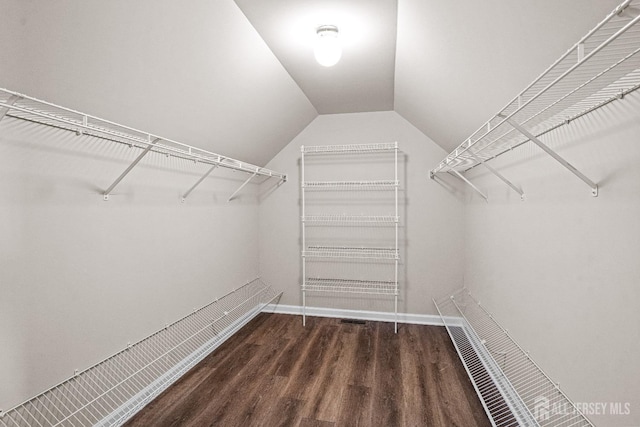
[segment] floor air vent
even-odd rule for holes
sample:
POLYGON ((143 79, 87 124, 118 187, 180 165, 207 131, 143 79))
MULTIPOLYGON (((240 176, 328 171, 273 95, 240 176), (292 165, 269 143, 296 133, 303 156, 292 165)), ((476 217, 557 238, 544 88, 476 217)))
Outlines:
POLYGON ((365 320, 357 319, 341 319, 341 323, 352 324, 365 325, 367 322, 365 320))
POLYGON ((549 427, 554 426, 593 427, 592 423, 584 416, 564 393, 494 319, 468 292, 465 288, 446 298, 434 302, 459 356, 493 426, 500 427, 532 426, 549 427))

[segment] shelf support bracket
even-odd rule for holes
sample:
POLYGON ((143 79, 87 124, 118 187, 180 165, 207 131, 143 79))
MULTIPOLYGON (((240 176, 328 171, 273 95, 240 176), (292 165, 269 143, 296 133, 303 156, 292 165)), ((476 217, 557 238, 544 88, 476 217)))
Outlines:
POLYGON ((488 197, 470 181, 466 178, 460 173, 454 169, 450 169, 450 171, 454 173, 456 175, 475 190, 485 201, 488 201, 488 197))
POLYGON ((470 149, 469 151, 472 156, 477 162, 481 164, 490 172, 502 181, 507 185, 513 190, 519 194, 522 200, 524 200, 524 192, 521 190, 505 177, 479 157, 470 149))
POLYGON ((235 196, 256 176, 258 172, 256 171, 245 181, 244 182, 229 198, 228 201, 229 202, 234 199, 235 196))
POLYGON ((213 171, 215 169, 219 166, 218 165, 214 165, 189 189, 189 190, 183 194, 182 199, 181 197, 181 202, 184 203, 186 199, 196 187, 204 181, 213 171))
POLYGON ((4 118, 9 111, 10 109, 9 107, 11 106, 20 99, 22 98, 16 95, 11 95, 9 99, 3 104, 7 105, 1 108, 0 109, 0 121, 4 118))
POLYGON ((162 138, 156 138, 152 141, 148 142, 147 147, 143 151, 127 168, 107 189, 103 194, 103 197, 105 201, 109 200, 109 195, 113 190, 122 180, 142 159, 162 138))
POLYGON ((515 129, 535 144, 575 175, 589 186, 594 197, 598 197, 598 185, 591 180, 563 158, 543 143, 535 136, 529 132, 516 122, 509 117, 501 116, 515 129))

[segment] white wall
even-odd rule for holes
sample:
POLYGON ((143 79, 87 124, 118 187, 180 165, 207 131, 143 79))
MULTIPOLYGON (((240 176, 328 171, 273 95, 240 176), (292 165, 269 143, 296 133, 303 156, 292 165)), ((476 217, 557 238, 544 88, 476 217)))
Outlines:
POLYGON ((501 108, 544 70, 543 65, 551 64, 600 22, 619 4, 620 0, 573 0, 551 1, 467 0, 445 1, 399 0, 394 102, 395 110, 448 151, 453 150, 487 120, 489 115, 501 108))
POLYGON ((173 321, 256 276, 258 271, 258 203, 255 186, 247 185, 239 198, 227 204, 228 197, 247 175, 218 169, 194 191, 185 204, 180 204, 180 195, 194 184, 208 167, 150 153, 116 189, 108 202, 100 194, 125 168, 139 151, 128 147, 12 119, 6 117, 0 124, 0 406, 4 410, 72 375, 74 370, 86 368, 173 321))
MULTIPOLYGON (((253 184, 244 188, 241 198, 227 204, 227 198, 247 176, 217 169, 182 206, 178 199, 208 168, 150 154, 117 188, 111 201, 104 202, 100 194, 136 156, 135 150, 5 118, 0 124, 0 408, 7 408, 117 351, 257 275, 258 269, 258 201, 253 184)), ((232 0, 196 0, 187 5, 171 1, 134 1, 64 0, 56 2, 0 0, 0 86, 209 150, 259 164, 268 160, 314 118, 317 112, 232 0)))
POLYGON ((15 91, 218 153, 261 165, 270 159, 317 115, 315 109, 232 0, 192 0, 187 4, 170 0, 110 0, 61 0, 53 2, 26 0, 0 0, 0 40, 0 86, 15 91))
POLYGON ((489 195, 489 204, 469 192, 465 213, 465 282, 542 367, 576 402, 630 402, 631 416, 592 416, 598 426, 624 426, 640 424, 640 309, 640 144, 640 93, 635 93, 557 130, 541 139, 601 186, 598 198, 591 197, 589 187, 530 143, 492 162, 503 174, 521 186, 527 195, 525 201, 494 177, 479 169, 468 175, 489 195))
MULTIPOLYGON (((437 163, 446 153, 422 133, 394 112, 327 115, 319 116, 271 161, 267 166, 289 174, 289 181, 275 192, 269 192, 268 185, 263 186, 260 210, 260 274, 267 282, 284 291, 281 304, 301 305, 300 212, 300 145, 350 144, 397 141, 403 154, 400 158, 400 181, 403 204, 400 213, 402 226, 400 234, 401 275, 399 311, 407 313, 436 314, 431 299, 445 295, 462 283, 462 200, 456 194, 428 179, 429 166, 437 163)), ((342 294, 339 298, 326 299, 315 297, 309 300, 309 305, 317 306, 364 309, 387 311, 394 306, 379 301, 362 304, 342 294)), ((382 173, 388 174, 388 165, 379 165, 374 167, 385 168, 382 173)))

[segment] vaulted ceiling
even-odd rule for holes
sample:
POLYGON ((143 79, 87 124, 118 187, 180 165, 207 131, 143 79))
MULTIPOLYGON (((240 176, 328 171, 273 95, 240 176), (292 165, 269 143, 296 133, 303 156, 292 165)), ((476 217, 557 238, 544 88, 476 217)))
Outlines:
POLYGON ((547 0, 525 1, 499 0, 463 0, 449 1, 427 0, 267 0, 234 0, 320 114, 387 110, 394 109, 449 152, 456 147, 608 14, 620 0, 547 0), (323 24, 337 25, 345 45, 341 62, 329 69, 319 66, 313 58, 314 29, 323 24))
POLYGON ((300 87, 320 114, 394 110, 394 78, 397 23, 397 5, 395 0, 308 0, 304 1, 286 0, 235 0, 240 8, 288 72, 300 87), (314 49, 316 38, 316 28, 328 24, 337 26, 343 50, 342 58, 335 66, 327 68, 319 65, 314 58, 314 49))
POLYGON ((265 164, 318 115, 316 110, 232 0, 191 0, 187 2, 172 0, 58 0, 0 0, 0 86, 67 107, 228 156, 261 165, 265 164))
POLYGON ((496 112, 503 107, 617 6, 620 0, 463 0, 449 1, 427 0, 400 0, 398 12, 398 39, 396 57, 395 110, 449 152, 466 139, 496 112))
POLYGON ((0 0, 0 86, 260 165, 265 164, 319 114, 395 110, 449 152, 608 14, 620 0, 455 0, 193 0, 186 3, 173 0, 58 0, 0 0), (334 68, 323 68, 314 62, 312 47, 315 27, 324 24, 338 25, 345 41, 342 60, 334 68))

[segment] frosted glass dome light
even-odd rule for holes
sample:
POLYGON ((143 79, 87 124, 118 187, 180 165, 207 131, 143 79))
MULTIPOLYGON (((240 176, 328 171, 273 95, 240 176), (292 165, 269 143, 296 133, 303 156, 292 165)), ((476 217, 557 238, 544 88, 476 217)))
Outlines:
POLYGON ((317 36, 316 45, 314 50, 315 58, 319 64, 326 67, 330 67, 336 64, 340 60, 342 53, 342 48, 338 36, 338 27, 331 25, 324 25, 317 28, 317 36))

